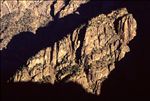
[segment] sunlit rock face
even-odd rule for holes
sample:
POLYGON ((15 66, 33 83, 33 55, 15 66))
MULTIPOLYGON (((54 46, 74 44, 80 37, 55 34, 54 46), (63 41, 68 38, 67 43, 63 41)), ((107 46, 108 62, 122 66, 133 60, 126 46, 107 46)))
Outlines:
MULTIPOLYGON (((128 13, 127 8, 123 8, 112 11, 108 14, 100 14, 96 17, 92 18, 87 22, 80 25, 70 33, 69 33, 61 39, 53 44, 54 45, 40 50, 35 56, 30 57, 27 61, 25 66, 18 70, 16 72, 10 81, 17 82, 34 82, 55 84, 61 81, 68 82, 72 82, 80 84, 88 92, 94 94, 99 95, 101 90, 101 86, 103 82, 107 78, 109 74, 115 67, 115 62, 120 61, 124 57, 126 53, 130 51, 128 44, 136 35, 136 30, 137 26, 136 21, 133 17, 132 14, 128 13)), ((2 21, 0 32, 2 41, 1 42, 1 50, 3 50, 11 40, 13 36, 20 32, 26 31, 30 31, 36 34, 36 30, 40 27, 44 27, 51 21, 65 17, 70 14, 76 13, 80 15, 76 10, 83 4, 85 4, 89 1, 81 0, 83 1, 71 0, 67 2, 63 1, 44 1, 40 0, 38 1, 18 1, 14 2, 8 1, 2 1, 1 18, 1 23, 2 21)), ((53 32, 49 34, 54 34, 53 32)))
POLYGON ((42 0, 14 0, 16 1, 8 0, 2 0, 0 3, 1 3, 0 16, 0 23, 1 21, 0 28, 1 28, 0 31, 1 36, 0 38, 3 39, 2 44, 1 42, 0 50, 7 46, 8 42, 10 41, 12 37, 18 33, 25 31, 30 31, 34 33, 35 33, 38 28, 46 25, 49 21, 53 21, 55 15, 58 17, 56 18, 61 18, 67 15, 72 13, 82 4, 86 3, 88 1, 86 0, 78 1, 70 0, 70 2, 66 3, 65 0, 46 0, 48 1, 42 0))

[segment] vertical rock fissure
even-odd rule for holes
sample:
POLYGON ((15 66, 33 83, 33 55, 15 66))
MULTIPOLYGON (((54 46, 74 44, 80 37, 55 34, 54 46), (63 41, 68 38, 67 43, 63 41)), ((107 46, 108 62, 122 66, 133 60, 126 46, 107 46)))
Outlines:
POLYGON ((85 36, 86 29, 87 27, 87 23, 85 23, 85 24, 81 30, 80 29, 78 38, 80 42, 80 45, 76 51, 76 61, 78 64, 81 58, 81 54, 84 40, 85 36))
POLYGON ((117 34, 118 34, 119 22, 120 21, 121 21, 123 17, 127 16, 127 14, 124 15, 118 18, 114 21, 114 27, 117 34))
POLYGON ((55 13, 54 9, 55 11, 54 6, 57 2, 57 0, 54 0, 51 6, 50 7, 51 9, 50 14, 54 20, 55 18, 55 14, 54 11, 55 13))
POLYGON ((54 45, 54 43, 51 47, 50 55, 51 53, 50 60, 51 58, 50 62, 52 63, 53 57, 54 45))

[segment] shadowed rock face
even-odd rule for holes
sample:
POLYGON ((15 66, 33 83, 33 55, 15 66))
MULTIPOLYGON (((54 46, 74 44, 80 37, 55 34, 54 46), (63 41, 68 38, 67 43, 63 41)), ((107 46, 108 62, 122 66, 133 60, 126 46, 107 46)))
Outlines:
MULTIPOLYGON (((1 32, 1 48, 4 59, 2 66, 9 68, 7 64, 11 61, 5 55, 12 49, 19 49, 14 47, 14 48, 9 49, 13 46, 12 42, 19 37, 14 37, 17 33, 27 31, 31 31, 33 35, 27 40, 29 42, 28 47, 24 48, 34 47, 27 51, 33 51, 36 45, 43 45, 48 47, 40 48, 34 55, 30 55, 30 58, 28 58, 24 65, 19 66, 23 68, 16 70, 15 74, 11 77, 10 81, 15 82, 33 82, 48 83, 53 84, 61 82, 72 82, 80 84, 86 91, 94 94, 99 95, 101 90, 101 86, 103 82, 107 77, 111 71, 115 68, 115 62, 120 61, 124 57, 126 53, 130 51, 128 44, 136 35, 136 31, 137 25, 135 20, 132 15, 128 12, 126 8, 115 10, 110 13, 106 14, 100 14, 79 25, 70 32, 66 34, 61 38, 59 38, 63 31, 68 29, 74 25, 68 24, 69 26, 65 27, 70 20, 58 20, 64 18, 71 14, 75 14, 74 18, 78 18, 76 16, 80 16, 84 15, 79 9, 81 4, 87 3, 87 1, 79 1, 69 0, 65 2, 63 1, 24 1, 20 1, 16 2, 16 9, 12 10, 2 11, 2 15, 0 20, 2 21, 0 32, 1 32), (49 39, 44 33, 51 34, 50 41, 45 41, 49 39), (46 30, 39 31, 39 27, 47 28, 46 30), (49 42, 49 46, 44 44, 44 41, 49 42), (48 28, 54 29, 56 30, 51 31, 47 30, 48 28), (50 27, 47 27, 49 22, 53 22, 52 24, 50 23, 50 27), (17 8, 22 6, 24 4, 24 8, 17 8), (60 23, 62 28, 58 28, 60 23), (42 34, 43 36, 38 38, 37 36, 41 36, 42 34), (57 39, 57 41, 53 41, 53 39, 57 39), (29 40, 34 41, 30 43, 29 40), (39 42, 36 40, 41 40, 39 42), (6 49, 3 48, 6 46, 6 49), (67 23, 63 23, 66 21, 67 23)), ((14 5, 8 1, 2 1, 3 7, 10 7, 14 5)), ((22 54, 26 54, 26 49, 23 48, 24 50, 22 54)), ((22 45, 17 46, 27 45, 19 43, 22 45)))

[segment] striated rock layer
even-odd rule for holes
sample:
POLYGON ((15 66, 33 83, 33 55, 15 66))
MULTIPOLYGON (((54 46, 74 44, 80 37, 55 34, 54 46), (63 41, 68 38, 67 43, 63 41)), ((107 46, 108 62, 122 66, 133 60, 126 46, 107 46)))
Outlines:
MULTIPOLYGON (((11 79, 14 82, 34 82, 47 83, 54 84, 61 81, 66 82, 74 82, 79 84, 83 86, 86 91, 94 94, 99 95, 100 93, 101 86, 103 82, 107 78, 109 74, 115 67, 115 62, 120 61, 124 57, 126 53, 130 51, 128 44, 136 35, 136 29, 137 25, 135 20, 132 15, 128 12, 126 8, 122 8, 114 11, 108 14, 101 14, 93 18, 86 23, 81 25, 62 39, 54 43, 54 46, 45 48, 40 51, 33 57, 29 58, 25 66, 21 69, 17 71, 11 79)), ((64 6, 64 1, 43 1, 45 2, 40 1, 33 4, 34 1, 26 2, 21 2, 16 5, 18 6, 23 4, 27 6, 24 6, 30 9, 22 8, 23 12, 16 9, 12 11, 8 10, 9 11, 4 11, 2 15, 0 20, 2 21, 1 28, 0 33, 1 31, 1 39, 4 39, 1 43, 1 49, 8 44, 11 39, 16 33, 24 31, 30 31, 35 32, 38 27, 43 26, 49 21, 53 20, 53 16, 48 14, 46 12, 50 12, 51 8, 43 8, 45 7, 54 4, 55 11, 54 15, 57 15, 60 11, 59 18, 63 17, 75 11, 82 3, 86 3, 88 1, 75 1, 71 0, 67 6, 64 6), (25 16, 28 21, 24 24, 19 23, 25 16), (47 11, 41 14, 40 9, 43 9, 47 11), (12 24, 15 28, 11 29, 12 24), (33 9, 37 9, 34 12, 33 9), (8 19, 6 23, 5 19, 8 19), (27 5, 31 5, 30 7, 27 5), (31 14, 28 12, 32 12, 31 14), (60 8, 65 7, 62 9, 60 8)), ((4 1, 5 5, 10 5, 8 1, 4 1)))

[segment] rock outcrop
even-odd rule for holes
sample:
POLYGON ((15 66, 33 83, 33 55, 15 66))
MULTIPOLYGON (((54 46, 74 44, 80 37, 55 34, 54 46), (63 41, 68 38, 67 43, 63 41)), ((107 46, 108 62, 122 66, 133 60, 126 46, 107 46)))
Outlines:
MULTIPOLYGON (((130 51, 128 44, 136 35, 136 29, 137 25, 135 20, 132 15, 128 12, 126 8, 120 8, 122 9, 115 10, 108 14, 101 14, 93 18, 86 23, 82 24, 71 33, 69 33, 60 40, 54 43, 53 46, 40 50, 36 55, 29 58, 25 66, 22 66, 23 68, 17 71, 11 79, 14 82, 34 82, 55 84, 61 81, 68 82, 74 82, 82 85, 84 89, 88 92, 98 95, 100 94, 101 86, 103 82, 107 78, 109 74, 115 67, 115 62, 120 61, 124 57, 126 53, 130 51)), ((11 40, 13 36, 20 32, 29 31, 35 33, 38 28, 46 26, 48 22, 57 19, 62 18, 72 13, 79 13, 75 10, 83 4, 89 1, 76 1, 72 0, 67 3, 63 1, 53 1, 18 1, 11 3, 11 1, 2 1, 2 8, 6 8, 1 10, 1 27, 0 31, 1 35, 1 50, 4 50, 5 46, 7 51, 7 45, 11 40)))

